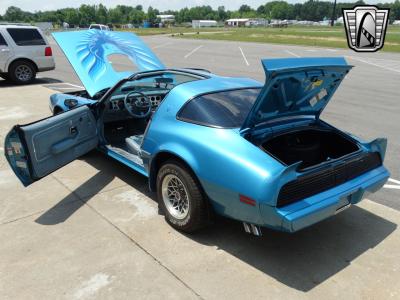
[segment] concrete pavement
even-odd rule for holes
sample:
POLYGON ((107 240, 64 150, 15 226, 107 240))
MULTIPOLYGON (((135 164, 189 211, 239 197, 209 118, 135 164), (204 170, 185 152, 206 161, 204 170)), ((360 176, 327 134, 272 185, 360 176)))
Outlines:
MULTIPOLYGON (((214 226, 196 235, 184 235, 172 229, 158 213, 154 195, 148 192, 145 178, 120 164, 93 151, 28 188, 23 188, 2 159, 0 170, 0 293, 3 299, 155 299, 163 298, 180 299, 202 298, 207 299, 335 299, 340 298, 363 299, 395 299, 399 297, 400 287, 399 279, 400 253, 396 250, 400 242, 400 212, 368 200, 326 221, 293 235, 264 230, 264 237, 258 238, 244 234, 240 223, 218 218, 214 226)), ((47 100, 52 91, 39 85, 27 87, 1 88, 0 108, 8 107, 13 113, 0 115, 0 135, 2 139, 12 124, 28 122, 48 115, 47 100)))
MULTIPOLYGON (((194 298, 207 299, 400 299, 400 229, 400 213, 393 204, 398 197, 395 193, 378 192, 372 201, 367 199, 334 217, 293 235, 265 230, 263 237, 258 238, 245 234, 240 223, 218 218, 215 225, 195 235, 184 235, 172 229, 159 214, 154 195, 148 192, 145 178, 122 165, 96 152, 90 153, 27 188, 23 188, 7 165, 3 156, 4 148, 0 149, 0 299, 190 299, 194 298)), ((390 135, 397 135, 395 78, 388 75, 387 70, 376 67, 374 78, 387 79, 383 81, 365 79, 367 91, 361 90, 363 74, 371 69, 360 64, 345 82, 341 96, 334 100, 340 103, 325 114, 333 122, 367 137, 379 134, 383 126, 390 135), (380 84, 386 89, 385 98, 380 96, 380 84), (360 97, 367 99, 360 111, 360 97), (395 109, 381 109, 391 102, 395 109), (371 101, 378 96, 379 102, 371 101)), ((3 140, 11 125, 27 123, 48 116, 48 98, 54 91, 46 87, 49 82, 65 81, 61 68, 58 79, 55 73, 42 73, 43 79, 30 86, 14 87, 0 80, 0 139, 3 140)), ((389 160, 391 166, 396 166, 395 156, 398 139, 390 145, 389 160)), ((190 56, 207 61, 208 47, 203 47, 190 56)), ((244 45, 243 50, 251 67, 256 60, 244 45)), ((195 48, 190 43, 175 50, 187 53, 195 48)), ((231 64, 222 72, 233 72, 237 65, 231 64)), ((207 67, 210 61, 200 66, 207 67)), ((71 84, 80 84, 70 79, 71 84)))

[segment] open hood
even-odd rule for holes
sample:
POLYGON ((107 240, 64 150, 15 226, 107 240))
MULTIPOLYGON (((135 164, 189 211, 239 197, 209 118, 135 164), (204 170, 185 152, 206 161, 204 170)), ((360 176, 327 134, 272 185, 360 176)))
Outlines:
POLYGON ((140 71, 164 69, 165 67, 153 52, 145 45, 141 39, 131 32, 118 32, 95 30, 83 30, 85 31, 62 32, 56 32, 52 34, 54 38, 66 56, 88 93, 92 96, 99 91, 113 86, 120 80, 129 76, 135 72, 140 71), (133 64, 132 71, 119 72, 114 69, 109 59, 110 55, 123 55, 129 58, 133 64))
POLYGON ((330 58, 296 58, 274 59, 264 59, 262 62, 266 76, 266 80, 265 84, 242 127, 242 130, 249 129, 259 124, 273 119, 298 115, 314 115, 317 119, 325 107, 342 81, 345 76, 351 68, 342 57, 332 57, 330 58))

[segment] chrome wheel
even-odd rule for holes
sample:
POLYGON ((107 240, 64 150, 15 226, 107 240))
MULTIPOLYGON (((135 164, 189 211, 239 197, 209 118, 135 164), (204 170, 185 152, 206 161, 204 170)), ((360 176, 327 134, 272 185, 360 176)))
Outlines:
POLYGON ((17 79, 24 82, 29 81, 30 81, 33 75, 32 69, 29 66, 25 65, 22 64, 22 65, 17 66, 15 70, 15 75, 17 79))
POLYGON ((188 215, 189 211, 189 196, 186 188, 183 182, 176 176, 172 174, 167 174, 164 178, 162 182, 162 195, 163 201, 170 214, 177 219, 184 219, 188 215))

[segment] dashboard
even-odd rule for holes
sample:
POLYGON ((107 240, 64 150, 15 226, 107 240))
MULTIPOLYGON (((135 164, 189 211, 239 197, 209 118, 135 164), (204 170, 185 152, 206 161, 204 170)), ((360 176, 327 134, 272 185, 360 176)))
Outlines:
MULTIPOLYGON (((122 97, 116 97, 110 100, 109 107, 109 109, 114 111, 125 110, 124 102, 125 96, 120 96, 122 97)), ((158 95, 146 95, 150 100, 152 104, 152 108, 153 110, 157 108, 159 106, 165 95, 161 95, 157 94, 158 95)), ((127 103, 132 103, 136 101, 137 100, 143 100, 142 96, 137 95, 135 96, 133 95, 127 99, 127 103)))
MULTIPOLYGON (((165 91, 159 91, 143 92, 150 100, 152 104, 152 109, 155 110, 160 104, 168 92, 168 91, 163 90, 165 91)), ((120 95, 112 97, 109 103, 109 110, 116 111, 120 111, 125 110, 124 101, 126 95, 120 95)), ((142 100, 143 98, 141 95, 133 93, 127 100, 128 103, 132 103, 136 101, 137 100, 142 100)))
MULTIPOLYGON (((133 118, 128 112, 125 107, 124 101, 126 94, 119 94, 121 95, 116 95, 112 97, 107 105, 106 113, 104 116, 104 122, 116 121, 128 119, 133 118)), ((165 90, 157 91, 153 91, 143 92, 150 100, 152 104, 152 111, 154 112, 163 100, 168 91, 165 90)), ((132 103, 143 98, 144 97, 140 95, 134 93, 127 99, 128 103, 132 103)))

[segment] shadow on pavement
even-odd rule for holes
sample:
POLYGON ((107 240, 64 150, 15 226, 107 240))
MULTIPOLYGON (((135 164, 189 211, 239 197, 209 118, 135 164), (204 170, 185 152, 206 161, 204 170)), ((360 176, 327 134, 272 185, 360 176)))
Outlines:
MULTIPOLYGON (((214 225, 198 233, 185 236, 201 244, 216 246, 269 276, 288 286, 305 292, 310 290, 350 265, 352 261, 370 249, 378 245, 396 229, 397 225, 357 206, 353 207, 333 217, 294 234, 291 234, 264 229, 262 238, 245 234, 240 222, 218 217, 214 225)), ((135 189, 139 190, 155 201, 155 194, 148 191, 147 186, 147 179, 119 163, 96 152, 92 152, 81 159, 100 171, 80 186, 72 193, 76 195, 81 191, 89 190, 91 195, 81 201, 76 205, 68 205, 67 209, 56 209, 68 202, 68 196, 39 217, 36 222, 45 225, 53 225, 64 221, 115 178, 117 177, 135 189)))
POLYGON ((8 80, 4 80, 0 78, 0 88, 5 87, 27 86, 32 85, 38 85, 56 83, 62 83, 63 81, 57 79, 44 77, 40 77, 42 78, 36 78, 32 83, 24 85, 18 85, 8 80))
POLYGON ((149 191, 143 187, 147 187, 147 178, 116 161, 96 151, 93 151, 80 158, 98 170, 96 174, 83 183, 54 206, 45 212, 34 221, 43 225, 55 225, 65 221, 75 212, 87 202, 95 195, 99 193, 112 181, 117 177, 125 183, 130 185, 134 188, 146 193, 151 196, 149 191), (65 209, 60 212, 59 208, 71 202, 71 194, 81 201, 77 201, 81 205, 73 205, 73 209, 65 209))
POLYGON ((357 206, 354 206, 340 214, 296 233, 292 234, 263 229, 263 236, 259 238, 244 233, 241 223, 226 219, 219 218, 214 226, 208 230, 188 237, 202 244, 216 246, 284 284, 298 290, 307 292, 345 268, 356 258, 380 243, 396 229, 397 225, 357 206))

